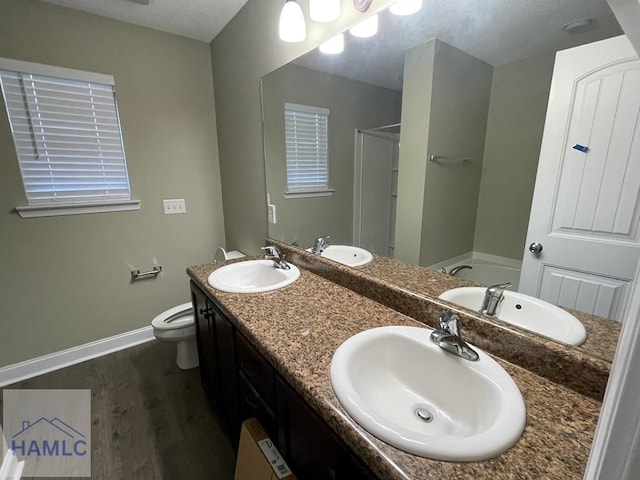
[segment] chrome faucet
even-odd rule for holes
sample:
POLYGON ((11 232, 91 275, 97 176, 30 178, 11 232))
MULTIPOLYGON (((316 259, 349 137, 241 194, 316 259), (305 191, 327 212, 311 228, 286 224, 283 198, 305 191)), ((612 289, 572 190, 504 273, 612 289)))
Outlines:
POLYGON ((439 316, 440 328, 432 332, 430 336, 430 340, 441 348, 462 358, 471 361, 478 361, 479 357, 478 353, 469 346, 462 338, 462 332, 459 324, 460 320, 458 315, 450 311, 445 311, 439 316))
POLYGON ((328 240, 332 237, 328 236, 317 237, 311 249, 312 253, 316 254, 321 255, 324 250, 329 246, 328 240))
POLYGON ((448 273, 446 269, 447 268, 442 267, 440 270, 441 273, 446 274, 453 276, 456 276, 457 273, 462 270, 467 269, 472 269, 473 267, 469 265, 460 265, 455 267, 453 267, 448 273))
POLYGON ((292 267, 285 261, 285 255, 280 252, 276 246, 266 246, 260 248, 266 252, 265 257, 266 260, 272 260, 275 268, 286 270, 288 270, 292 267))
POLYGON ((504 290, 512 286, 511 282, 507 282, 500 284, 492 285, 486 289, 485 294, 482 305, 479 312, 487 315, 495 316, 497 308, 504 299, 504 290))

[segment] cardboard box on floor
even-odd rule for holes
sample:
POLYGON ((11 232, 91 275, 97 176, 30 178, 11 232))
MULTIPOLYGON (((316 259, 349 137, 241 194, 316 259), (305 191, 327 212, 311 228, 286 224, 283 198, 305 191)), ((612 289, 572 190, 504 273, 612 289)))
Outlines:
POLYGON ((251 418, 243 422, 236 465, 235 480, 296 480, 295 476, 291 471, 257 419, 251 418))

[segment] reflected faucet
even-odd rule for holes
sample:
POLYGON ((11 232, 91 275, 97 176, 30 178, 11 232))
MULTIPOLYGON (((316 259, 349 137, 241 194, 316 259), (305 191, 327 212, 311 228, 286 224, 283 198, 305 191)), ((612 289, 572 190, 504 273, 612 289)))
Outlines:
POLYGON ((266 252, 265 257, 266 260, 272 260, 275 268, 284 270, 288 270, 292 267, 285 261, 285 255, 280 252, 276 246, 266 246, 260 248, 266 252))
POLYGON ((311 249, 312 253, 316 254, 321 255, 324 250, 329 246, 328 240, 332 237, 328 236, 317 237, 311 249))
POLYGON ((458 265, 460 266, 453 267, 448 273, 449 275, 454 276, 460 271, 466 269, 473 269, 473 267, 469 265, 458 265))
POLYGON ((491 316, 495 316, 498 307, 504 299, 504 290, 512 286, 511 282, 508 282, 500 284, 492 285, 486 289, 482 305, 479 312, 491 316))
POLYGON ((469 346, 462 338, 462 332, 459 324, 460 320, 458 315, 450 311, 445 311, 439 316, 440 328, 432 332, 430 336, 430 340, 441 348, 464 359, 471 361, 478 361, 479 357, 478 353, 469 346))

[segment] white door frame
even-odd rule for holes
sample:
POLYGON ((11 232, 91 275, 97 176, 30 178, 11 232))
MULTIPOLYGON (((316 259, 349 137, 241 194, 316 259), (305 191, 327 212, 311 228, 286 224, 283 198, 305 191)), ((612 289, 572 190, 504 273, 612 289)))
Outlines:
POLYGON ((637 478, 640 446, 640 384, 637 380, 640 376, 640 264, 634 279, 631 303, 623 324, 604 399, 602 408, 584 479, 614 479, 619 480, 637 478))
MULTIPOLYGON (((589 480, 612 479, 621 480, 632 479, 640 461, 640 391, 640 356, 640 268, 636 273, 629 309, 625 317, 604 400, 585 476, 589 480)), ((640 55, 640 0, 607 0, 619 22, 632 42, 636 50, 640 55)))

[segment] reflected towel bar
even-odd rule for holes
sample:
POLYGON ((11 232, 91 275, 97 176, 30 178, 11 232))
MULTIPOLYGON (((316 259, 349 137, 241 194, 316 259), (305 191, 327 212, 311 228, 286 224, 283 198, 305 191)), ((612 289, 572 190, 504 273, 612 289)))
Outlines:
POLYGON ((433 162, 438 162, 442 161, 448 163, 468 163, 472 162, 472 157, 468 156, 453 156, 435 155, 433 154, 429 156, 429 160, 433 162))
POLYGON ((142 272, 138 269, 134 269, 130 271, 131 276, 132 280, 147 278, 152 276, 155 277, 160 274, 162 270, 162 266, 157 265, 152 267, 152 270, 146 272, 142 272))

